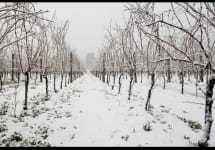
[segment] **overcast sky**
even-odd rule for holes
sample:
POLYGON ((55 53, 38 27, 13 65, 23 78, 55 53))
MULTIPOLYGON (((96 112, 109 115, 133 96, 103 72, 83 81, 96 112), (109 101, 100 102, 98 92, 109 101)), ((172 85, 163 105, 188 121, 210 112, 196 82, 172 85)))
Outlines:
MULTIPOLYGON (((110 22, 114 23, 123 24, 123 16, 126 16, 126 12, 124 11, 126 3, 61 3, 37 3, 38 8, 51 11, 46 16, 51 16, 54 12, 56 10, 57 23, 60 24, 67 19, 70 21, 70 26, 68 31, 67 40, 72 48, 76 48, 79 56, 84 59, 87 53, 91 52, 95 52, 101 47, 104 40, 104 36, 106 32, 106 30, 110 24, 110 22)), ((166 3, 160 3, 154 6, 158 12, 162 11, 166 9, 168 4, 166 3)))

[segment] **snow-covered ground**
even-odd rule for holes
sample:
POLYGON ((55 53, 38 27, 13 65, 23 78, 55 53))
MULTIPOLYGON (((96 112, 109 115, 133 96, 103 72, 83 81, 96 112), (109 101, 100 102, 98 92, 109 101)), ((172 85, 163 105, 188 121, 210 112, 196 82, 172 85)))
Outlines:
MULTIPOLYGON (((121 94, 117 94, 118 92, 117 77, 115 88, 111 91, 112 79, 109 86, 88 72, 76 80, 71 84, 55 93, 53 91, 53 80, 49 81, 50 99, 45 101, 45 84, 31 82, 29 90, 29 110, 24 114, 22 111, 24 96, 24 85, 19 85, 17 98, 18 102, 17 109, 17 118, 13 117, 14 90, 14 86, 5 86, 3 91, 0 95, 0 106, 5 102, 9 103, 9 107, 8 112, 4 115, 0 115, 0 146, 93 146, 195 146, 195 144, 200 138, 202 134, 202 128, 204 125, 204 95, 198 90, 198 97, 195 96, 195 81, 191 82, 185 81, 185 92, 182 96, 180 92, 180 85, 177 78, 173 79, 171 83, 167 83, 166 89, 162 89, 162 79, 157 79, 155 88, 152 94, 151 100, 152 110, 147 112, 144 108, 148 89, 150 85, 150 81, 144 75, 143 83, 135 83, 133 86, 131 100, 127 101, 129 80, 123 78, 121 94), (19 117, 22 113, 24 117, 19 117)), ((209 142, 210 146, 215 146, 215 128, 213 123, 211 134, 211 138, 209 142)), ((61 80, 57 80, 57 86, 58 88, 61 80)), ((199 87, 205 88, 203 82, 199 87)), ((213 106, 213 117, 215 115, 213 106)))

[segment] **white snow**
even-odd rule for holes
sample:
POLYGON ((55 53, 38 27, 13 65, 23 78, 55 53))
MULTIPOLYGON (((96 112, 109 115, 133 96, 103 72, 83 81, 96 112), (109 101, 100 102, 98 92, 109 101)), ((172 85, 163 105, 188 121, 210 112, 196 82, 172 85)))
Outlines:
MULTIPOLYGON (((185 80, 184 95, 180 94, 180 85, 176 76, 171 83, 166 83, 166 89, 161 88, 163 87, 162 79, 157 79, 155 87, 152 94, 151 100, 152 110, 148 112, 145 111, 144 106, 150 84, 150 80, 145 75, 141 84, 139 76, 138 83, 133 84, 131 100, 127 101, 128 93, 129 75, 127 80, 123 77, 121 94, 118 94, 118 78, 116 78, 116 84, 114 90, 111 90, 112 78, 109 86, 88 72, 66 87, 59 89, 60 79, 57 82, 58 93, 54 93, 53 88, 53 81, 49 80, 49 92, 51 96, 48 101, 41 100, 45 97, 45 83, 30 83, 29 94, 28 116, 14 118, 12 114, 13 109, 10 107, 6 115, 0 115, 0 123, 6 125, 8 130, 0 132, 0 146, 5 146, 4 140, 10 137, 15 131, 21 133, 25 139, 30 139, 34 138, 48 143, 52 146, 194 146, 202 135, 202 129, 193 129, 185 122, 180 119, 184 118, 187 120, 194 121, 204 126, 204 107, 205 99, 202 93, 198 90, 198 97, 195 96, 195 80, 189 81, 185 80), (147 127, 147 123, 151 130, 149 131, 144 130, 144 126, 147 127), (33 117, 32 110, 40 112, 33 117), (46 138, 42 137, 47 134, 46 138)), ((0 105, 4 102, 13 103, 14 99, 14 88, 9 86, 4 86, 4 90, 0 95, 0 105)), ((24 85, 19 85, 17 98, 18 102, 17 115, 21 114, 24 98, 24 85)), ((215 129, 213 123, 211 131, 211 138, 209 141, 209 146, 215 146, 215 129)), ((204 89, 205 83, 199 83, 199 87, 204 89)), ((20 146, 21 141, 12 144, 16 146, 20 146)), ((215 115, 213 106, 213 117, 215 115)))

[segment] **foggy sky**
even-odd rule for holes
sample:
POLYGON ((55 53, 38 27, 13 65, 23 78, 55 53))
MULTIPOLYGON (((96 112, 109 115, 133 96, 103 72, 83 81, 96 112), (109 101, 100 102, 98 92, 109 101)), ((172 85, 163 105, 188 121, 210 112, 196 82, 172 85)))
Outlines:
MULTIPOLYGON (((70 22, 70 24, 67 36, 67 42, 70 43, 70 47, 77 49, 77 54, 82 58, 80 59, 84 59, 88 52, 96 52, 100 48, 101 48, 104 41, 104 37, 105 33, 111 22, 113 24, 117 23, 119 24, 123 24, 123 16, 125 17, 127 13, 124 11, 125 7, 124 6, 128 3, 70 3, 61 3, 38 3, 36 4, 39 9, 48 10, 50 11, 45 15, 51 17, 56 9, 56 18, 59 25, 66 21, 67 18, 70 22)), ((156 3, 155 8, 157 12, 163 11, 168 8, 168 3, 156 3)))

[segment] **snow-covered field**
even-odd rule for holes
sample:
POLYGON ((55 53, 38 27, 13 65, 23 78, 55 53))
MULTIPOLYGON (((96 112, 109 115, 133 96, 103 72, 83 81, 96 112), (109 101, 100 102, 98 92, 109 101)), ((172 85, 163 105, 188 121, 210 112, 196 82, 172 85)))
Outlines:
MULTIPOLYGON (((195 94, 195 81, 189 81, 185 80, 185 91, 183 95, 179 92, 181 87, 176 77, 171 82, 166 84, 166 89, 163 89, 162 79, 157 79, 155 88, 152 94, 151 100, 152 110, 147 112, 144 108, 150 81, 144 76, 142 84, 139 81, 133 85, 131 100, 127 101, 129 79, 123 78, 121 94, 117 94, 118 92, 117 77, 115 88, 111 91, 112 79, 109 86, 101 81, 90 73, 86 73, 72 83, 62 89, 56 94, 53 90, 53 80, 49 81, 49 89, 50 99, 45 101, 45 84, 31 82, 29 88, 29 98, 28 111, 22 112, 24 97, 24 85, 21 84, 17 92, 17 117, 13 117, 14 111, 14 87, 10 85, 5 85, 3 92, 0 93, 0 103, 1 108, 6 101, 9 107, 6 114, 0 114, 0 146, 93 146, 195 146, 195 143, 200 139, 204 125, 204 107, 205 99, 202 93, 198 90, 198 98, 195 94)), ((215 146, 215 128, 213 123, 211 131, 211 138, 209 141, 209 146, 215 146)), ((205 83, 199 83, 199 87, 204 89, 205 83)), ((60 79, 56 81, 59 88, 60 79)), ((213 117, 215 115, 213 106, 213 117)))

